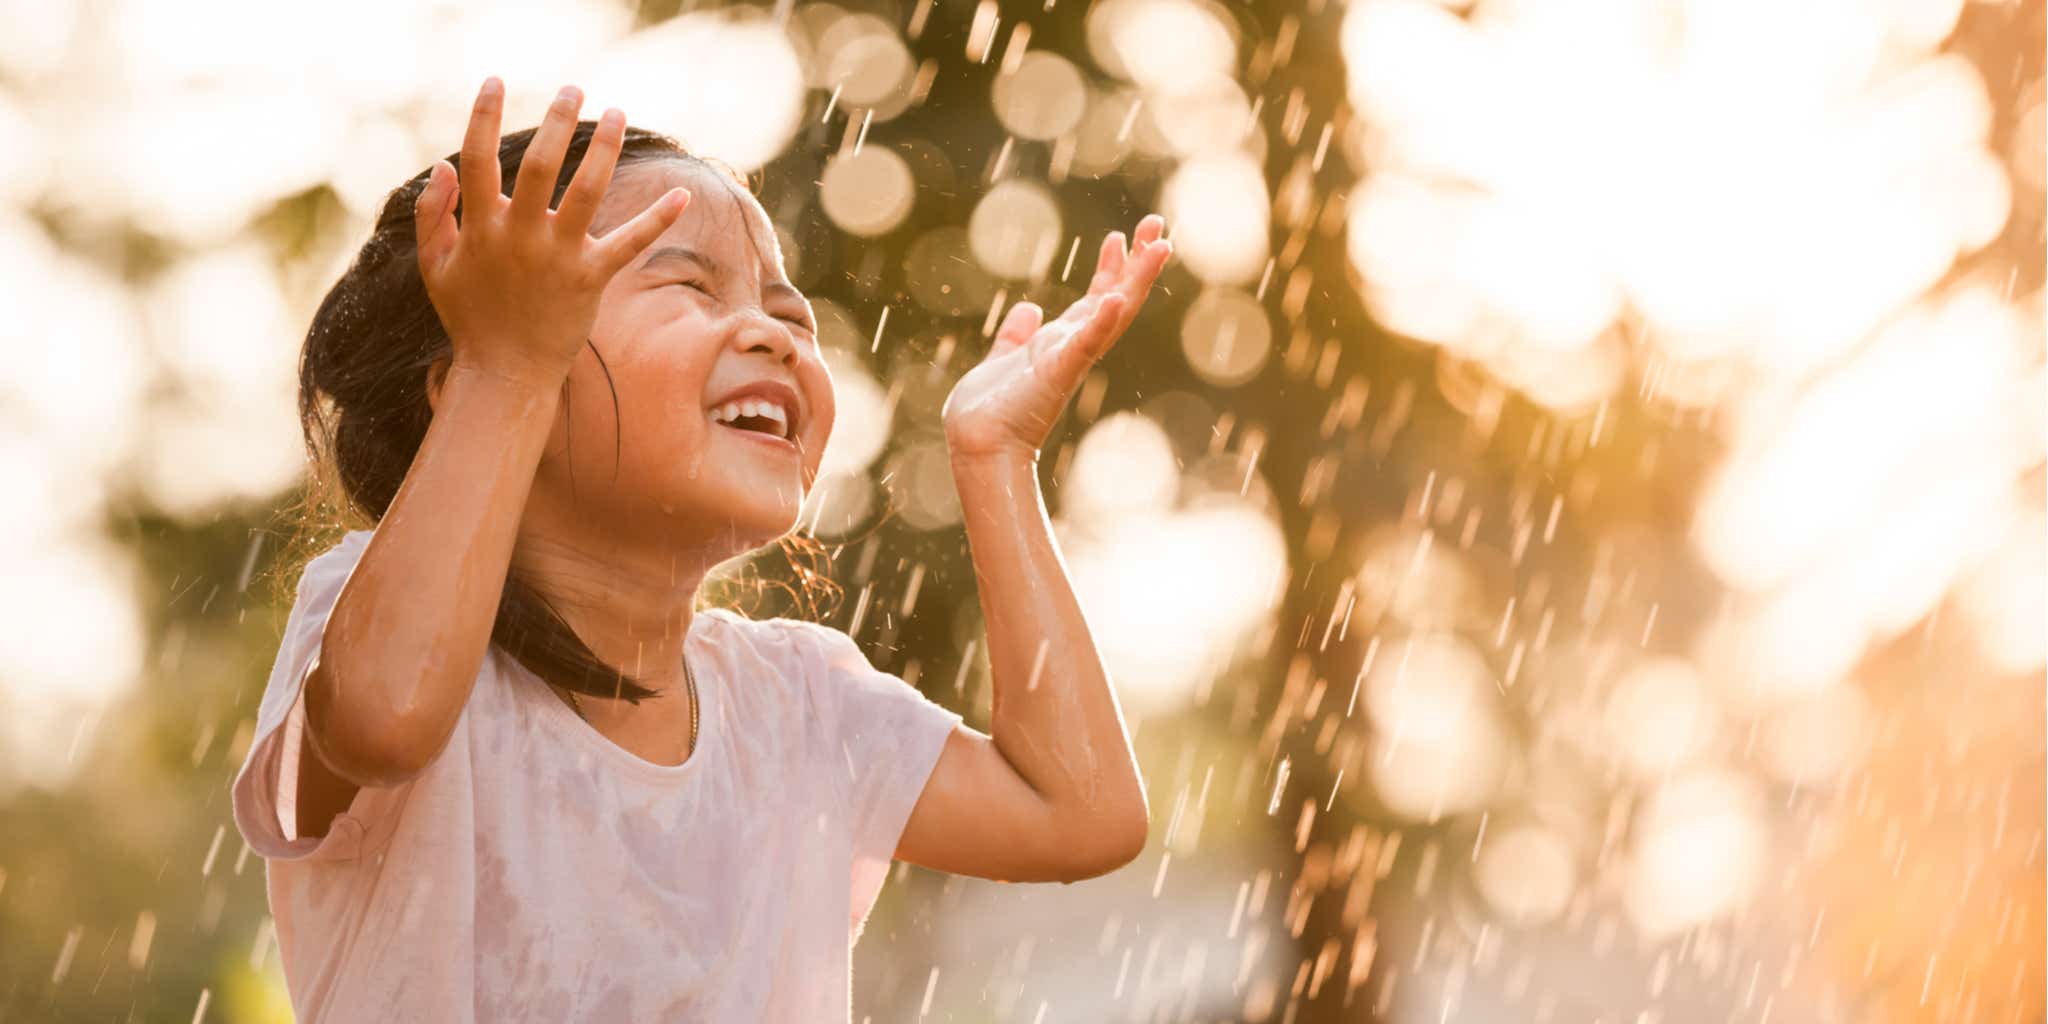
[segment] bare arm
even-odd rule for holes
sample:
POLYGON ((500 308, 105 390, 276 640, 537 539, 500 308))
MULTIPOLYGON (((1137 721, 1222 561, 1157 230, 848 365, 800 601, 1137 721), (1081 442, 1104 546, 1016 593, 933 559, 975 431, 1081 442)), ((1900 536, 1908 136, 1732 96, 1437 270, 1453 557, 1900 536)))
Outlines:
POLYGON ((1036 467, 1043 440, 1087 370, 1127 328, 1170 252, 1162 220, 1153 214, 1140 223, 1135 251, 1125 254, 1121 231, 1107 237, 1088 295, 1049 324, 1029 302, 1012 307, 988 356, 957 383, 944 409, 952 469, 962 504, 987 631, 995 695, 990 737, 956 725, 898 843, 898 857, 935 869, 1005 880, 1072 880, 1102 874, 1135 858, 1146 840, 1150 808, 1113 688, 1072 589, 1045 510, 1036 467))
POLYGON ((1149 816, 1146 796, 1118 702, 1066 573, 1043 503, 1034 457, 953 458, 987 631, 994 697, 990 737, 957 725, 899 841, 898 857, 939 870, 1009 881, 1072 881, 1101 874, 1133 859, 1145 844, 1149 816))
POLYGON ((318 662, 305 683, 306 741, 300 767, 301 835, 320 835, 362 786, 394 786, 424 771, 452 736, 485 656, 527 499, 556 415, 561 385, 585 343, 605 284, 680 215, 689 195, 677 188, 602 237, 589 236, 590 225, 611 178, 624 132, 624 115, 606 110, 582 164, 554 210, 548 206, 577 118, 582 95, 568 87, 554 101, 521 161, 512 195, 502 195, 498 151, 504 90, 494 77, 480 91, 461 153, 462 171, 437 161, 415 207, 420 274, 452 344, 446 373, 429 386, 433 418, 406 476, 328 615, 318 662))
POLYGON ((320 659, 306 682, 307 745, 342 779, 357 785, 396 785, 423 769, 444 745, 465 705, 486 651, 524 507, 554 416, 560 390, 457 365, 449 368, 431 424, 397 495, 337 598, 325 628, 320 659))

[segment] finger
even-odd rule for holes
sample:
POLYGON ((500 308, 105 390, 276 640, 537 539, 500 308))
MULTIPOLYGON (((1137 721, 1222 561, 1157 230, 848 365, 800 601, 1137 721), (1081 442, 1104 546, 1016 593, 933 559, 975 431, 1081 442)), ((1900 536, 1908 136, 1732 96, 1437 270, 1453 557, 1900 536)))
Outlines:
POLYGON ((490 216, 500 207, 502 170, 498 158, 504 91, 502 82, 494 75, 485 80, 475 104, 460 155, 459 182, 465 217, 490 216))
POLYGON ((563 86, 551 103, 520 162, 509 212, 510 219, 517 221, 536 221, 549 205, 565 152, 575 127, 582 100, 582 92, 573 85, 563 86))
POLYGON ((1155 213, 1142 218, 1134 233, 1134 251, 1159 239, 1164 232, 1165 222, 1163 216, 1155 213))
POLYGON ((1086 350, 1091 362, 1107 352, 1121 334, 1125 310, 1129 304, 1123 295, 1113 293, 1104 297, 1097 313, 1075 338, 1073 344, 1086 350))
POLYGON ((1043 309, 1030 301, 1016 303, 1005 317, 995 334, 990 355, 999 354, 1027 342, 1043 323, 1043 309))
POLYGON ((599 118, 589 147, 576 173, 556 210, 556 225, 558 229, 580 235, 586 234, 615 168, 622 145, 625 122, 624 115, 615 108, 608 108, 599 118))
POLYGON ((671 226, 690 202, 691 193, 679 186, 670 190, 635 217, 598 239, 598 258, 608 274, 615 273, 642 251, 671 226))
POLYGON ((423 278, 440 266, 457 242, 457 228, 454 213, 459 193, 453 186, 457 176, 452 166, 444 160, 439 160, 430 168, 428 181, 416 200, 414 209, 417 252, 423 278))
POLYGON ((1163 239, 1151 242, 1133 256, 1115 293, 1123 297, 1126 319, 1134 317, 1149 295, 1150 289, 1172 252, 1172 242, 1163 239))
POLYGON ((1151 293, 1151 288, 1165 266, 1165 260, 1174 254, 1174 244, 1162 239, 1132 251, 1120 280, 1103 295, 1122 295, 1124 299, 1124 322, 1130 322, 1130 317, 1135 317, 1151 293))
POLYGON ((1124 234, 1120 231, 1114 231, 1105 237, 1099 254, 1097 268, 1088 288, 1090 294, 1096 293, 1114 284, 1120 277, 1125 263, 1124 234))

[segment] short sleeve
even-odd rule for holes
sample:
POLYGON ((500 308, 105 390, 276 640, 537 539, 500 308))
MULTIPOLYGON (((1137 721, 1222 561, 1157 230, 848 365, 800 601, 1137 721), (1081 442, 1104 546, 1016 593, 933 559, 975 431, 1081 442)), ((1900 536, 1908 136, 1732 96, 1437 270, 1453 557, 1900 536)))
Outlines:
POLYGON ((830 772, 849 815, 852 841, 851 923, 857 931, 880 892, 901 835, 951 733, 964 717, 933 701, 902 678, 875 668, 852 639, 840 629, 803 621, 799 625, 813 647, 819 703, 824 707, 836 750, 830 772))
POLYGON ((324 626, 342 587, 367 545, 372 531, 362 530, 348 533, 337 546, 314 558, 304 569, 258 711, 254 739, 232 785, 232 809, 237 828, 253 851, 269 860, 347 860, 378 849, 389 838, 412 782, 395 787, 362 787, 347 810, 337 815, 324 836, 303 837, 297 831, 298 770, 304 738, 304 681, 318 660, 324 626))

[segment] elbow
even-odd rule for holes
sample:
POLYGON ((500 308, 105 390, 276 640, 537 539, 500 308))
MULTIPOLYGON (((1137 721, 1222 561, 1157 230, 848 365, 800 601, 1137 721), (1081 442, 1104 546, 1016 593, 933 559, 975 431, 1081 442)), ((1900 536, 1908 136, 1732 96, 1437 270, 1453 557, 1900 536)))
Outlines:
POLYGON ((401 785, 419 776, 431 762, 414 756, 409 749, 388 744, 312 739, 314 752, 340 777, 362 788, 386 788, 401 785))
POLYGON ((1142 854, 1147 844, 1149 836, 1149 817, 1141 816, 1123 830, 1120 840, 1111 847, 1109 865, 1104 872, 1126 866, 1142 854))
POLYGON ((1079 881, 1103 876, 1128 865, 1140 856, 1147 844, 1149 836, 1149 816, 1142 811, 1137 815, 1118 818, 1115 823, 1101 826, 1096 830, 1100 838, 1098 842, 1089 846, 1090 856, 1074 866, 1072 876, 1067 881, 1079 881))
POLYGON ((394 716, 372 714, 337 699, 338 685, 323 664, 316 664, 306 681, 304 739, 336 775, 360 787, 389 787, 399 785, 421 774, 433 759, 422 743, 412 741, 414 732, 394 716))

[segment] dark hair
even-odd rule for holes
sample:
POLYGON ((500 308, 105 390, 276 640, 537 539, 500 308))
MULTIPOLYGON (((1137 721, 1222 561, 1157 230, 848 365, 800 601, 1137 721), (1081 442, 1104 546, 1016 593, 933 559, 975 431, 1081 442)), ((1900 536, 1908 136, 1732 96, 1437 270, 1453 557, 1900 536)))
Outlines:
MULTIPOLYGON (((302 548, 316 545, 340 528, 380 523, 421 446, 432 415, 427 395, 429 367, 453 350, 418 269, 414 206, 430 175, 424 170, 387 195, 370 236, 317 308, 304 341, 300 364, 299 411, 314 478, 297 520, 302 548)), ((661 695, 596 656, 531 582, 508 570, 490 639, 544 680, 577 693, 633 701, 661 695)), ((664 159, 696 163, 751 194, 747 181, 722 161, 693 154, 669 135, 627 126, 615 170, 664 159)), ((807 602, 814 586, 838 594, 837 586, 813 564, 822 552, 816 540, 792 533, 780 541, 802 585, 801 597, 807 602)), ((592 141, 597 122, 584 119, 575 126, 549 205, 557 207, 592 141)), ((500 142, 501 194, 509 195, 536 127, 505 135, 500 142)), ((461 173, 460 153, 445 158, 461 173)), ((756 245, 751 218, 742 217, 756 245)))

